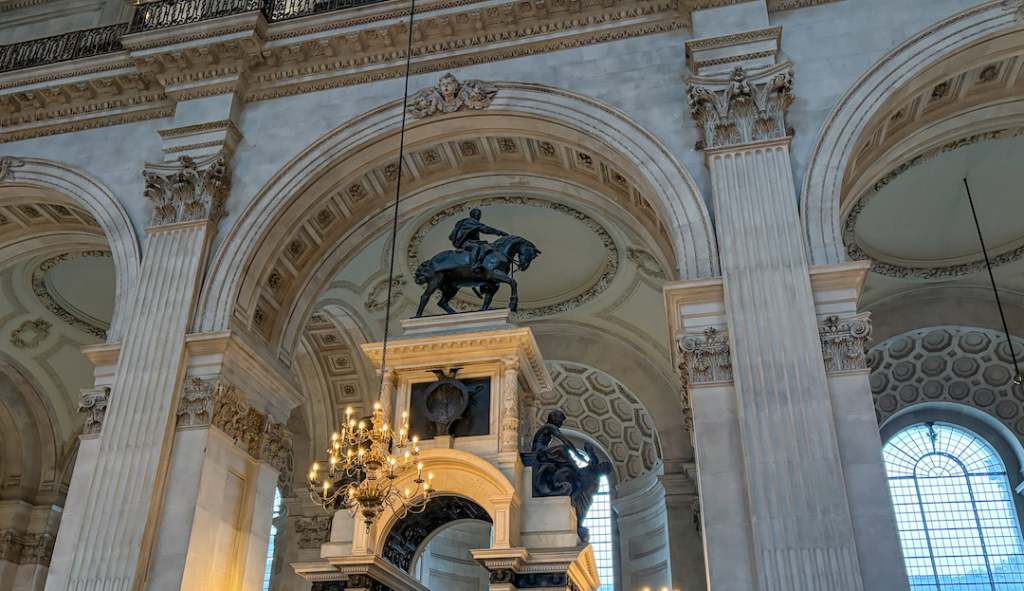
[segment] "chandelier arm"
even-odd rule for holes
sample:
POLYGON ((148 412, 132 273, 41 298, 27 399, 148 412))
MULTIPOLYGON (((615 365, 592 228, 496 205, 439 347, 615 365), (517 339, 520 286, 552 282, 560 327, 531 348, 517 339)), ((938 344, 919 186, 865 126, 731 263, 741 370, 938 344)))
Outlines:
POLYGON ((1015 354, 1013 345, 997 288, 991 264, 984 241, 974 203, 971 194, 967 178, 963 180, 974 220, 979 240, 983 253, 994 294, 998 310, 1007 340, 1007 343, 1016 374, 1013 381, 1020 387, 1024 381, 1024 375, 1021 371, 1015 354))

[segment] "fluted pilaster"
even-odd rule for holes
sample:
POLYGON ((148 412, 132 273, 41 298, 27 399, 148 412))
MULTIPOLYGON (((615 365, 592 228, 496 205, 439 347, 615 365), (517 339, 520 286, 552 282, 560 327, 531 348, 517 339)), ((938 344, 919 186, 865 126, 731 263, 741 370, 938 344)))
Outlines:
POLYGON ((143 263, 138 292, 131 315, 131 324, 123 343, 99 439, 99 452, 95 468, 87 482, 75 480, 69 493, 68 506, 83 507, 81 515, 63 525, 56 543, 54 565, 45 588, 54 590, 123 591, 138 589, 145 577, 162 493, 166 481, 171 439, 173 435, 185 352, 185 335, 196 301, 201 278, 215 226, 207 220, 149 228, 150 235, 143 263))
POLYGON ((801 235, 787 139, 733 145, 706 151, 713 186, 736 396, 759 590, 858 591, 863 588, 823 359, 817 321, 801 235))

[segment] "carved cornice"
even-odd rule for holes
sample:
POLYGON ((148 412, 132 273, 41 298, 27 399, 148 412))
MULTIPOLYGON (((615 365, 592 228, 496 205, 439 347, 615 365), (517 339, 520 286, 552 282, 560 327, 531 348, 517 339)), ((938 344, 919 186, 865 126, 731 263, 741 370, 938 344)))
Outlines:
POLYGON ((110 392, 110 388, 105 388, 101 389, 82 389, 79 405, 79 413, 84 413, 88 415, 82 432, 82 436, 96 436, 100 435, 105 415, 109 402, 110 392))
POLYGON ((319 516, 308 518, 298 518, 295 522, 295 530, 299 537, 297 543, 299 549, 315 549, 330 541, 330 537, 333 519, 329 516, 319 516))
POLYGON ((702 333, 684 333, 678 337, 679 367, 681 374, 687 376, 687 386, 691 387, 698 384, 723 383, 733 381, 733 370, 731 362, 728 332, 709 327, 702 333))
POLYGON ((264 415, 251 406, 248 399, 220 377, 207 380, 194 378, 184 384, 183 391, 176 417, 176 428, 189 428, 213 426, 235 440, 237 445, 255 459, 262 461, 275 468, 281 475, 279 482, 290 486, 293 469, 292 446, 292 435, 284 429, 284 425, 276 422, 268 415, 264 415))
POLYGON ((870 340, 872 329, 869 312, 856 316, 842 319, 834 315, 829 316, 823 321, 819 323, 819 333, 826 373, 860 370, 866 369, 865 355, 866 349, 866 342, 870 340))
POLYGON ((209 220, 216 225, 226 214, 224 207, 231 187, 231 174, 224 156, 217 157, 207 163, 207 167, 203 171, 191 157, 181 156, 178 160, 180 166, 171 168, 161 167, 159 171, 149 170, 143 172, 146 184, 144 195, 153 202, 154 212, 151 225, 156 226, 200 220, 209 220))
POLYGON ((787 137, 794 133, 786 126, 786 114, 794 99, 792 94, 793 82, 792 64, 788 62, 772 68, 749 72, 739 65, 730 74, 712 77, 687 77, 688 103, 692 117, 701 129, 703 139, 697 142, 696 149, 712 148, 787 137))
POLYGON ((10 530, 2 530, 0 534, 0 561, 5 561, 17 564, 36 564, 48 567, 51 561, 55 540, 55 536, 46 533, 36 534, 25 534, 10 530))

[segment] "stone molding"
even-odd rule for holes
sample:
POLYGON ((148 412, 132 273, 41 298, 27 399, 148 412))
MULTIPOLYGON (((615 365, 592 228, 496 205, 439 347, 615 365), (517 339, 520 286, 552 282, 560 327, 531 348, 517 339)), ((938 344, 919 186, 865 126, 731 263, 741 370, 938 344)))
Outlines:
POLYGON ((689 105, 692 117, 701 130, 703 138, 696 144, 695 149, 705 149, 788 137, 794 134, 792 129, 787 127, 786 118, 789 106, 793 103, 793 74, 790 61, 771 68, 749 71, 738 65, 730 74, 710 77, 691 76, 686 78, 689 105))
POLYGON ((146 186, 143 194, 153 203, 154 211, 150 226, 158 226, 191 221, 208 220, 216 225, 226 214, 225 205, 231 186, 231 174, 225 156, 217 156, 201 164, 187 156, 180 156, 177 166, 148 165, 152 170, 143 171, 146 186))
POLYGON ((499 450, 517 452, 519 447, 520 401, 519 374, 520 364, 518 356, 505 356, 501 360, 502 379, 501 388, 501 405, 499 450))
POLYGON ((778 55, 781 44, 782 26, 769 28, 716 37, 698 39, 686 42, 685 46, 687 67, 694 74, 700 73, 702 69, 712 66, 734 63, 740 64, 754 59, 772 58, 770 65, 774 65, 774 60, 778 55), (723 51, 732 49, 731 55, 714 58, 701 57, 701 53, 706 52, 721 55, 723 51), (742 53, 744 45, 747 53, 742 53), (763 49, 770 45, 771 49, 763 49))
POLYGON ((733 382, 733 370, 731 362, 728 332, 709 327, 701 333, 684 333, 677 338, 678 350, 680 359, 679 366, 681 374, 686 376, 688 388, 697 385, 733 382))
MULTIPOLYGON (((905 408, 924 403, 951 403, 967 405, 988 414, 1008 428, 1019 440, 1024 441, 1024 390, 1012 383, 1014 371, 1005 333, 976 327, 938 326, 903 333, 876 345, 868 353, 867 364, 871 371, 870 382, 877 420, 880 425, 905 408)), ((1024 340, 1013 336, 1013 343, 1018 359, 1024 357, 1024 340)))
POLYGON ((819 323, 819 333, 826 373, 849 371, 863 370, 867 367, 865 362, 866 344, 870 339, 872 329, 869 312, 855 316, 841 319, 832 314, 819 323))
POLYGON ((107 326, 96 326, 95 320, 83 318, 68 310, 51 294, 46 279, 47 272, 60 263, 78 258, 107 258, 112 257, 112 252, 105 250, 94 250, 65 253, 48 258, 41 262, 32 273, 31 284, 34 295, 47 310, 70 326, 104 341, 107 339, 107 326))
POLYGON ((109 387, 100 389, 82 389, 81 394, 78 412, 88 414, 82 432, 82 436, 99 436, 102 430, 103 423, 108 405, 111 391, 109 387))
POLYGON ((297 545, 299 549, 316 549, 330 541, 330 537, 333 520, 332 516, 317 516, 308 518, 296 518, 294 526, 295 530, 298 535, 297 545))
POLYGON ((213 426, 234 440, 237 446, 244 450, 253 458, 268 464, 280 473, 279 482, 290 487, 293 469, 292 446, 292 435, 284 429, 284 425, 274 421, 270 415, 264 415, 251 406, 248 399, 220 376, 207 380, 196 377, 184 383, 182 396, 176 416, 176 427, 180 429, 213 426))
MULTIPOLYGON (((985 271, 987 267, 980 251, 974 260, 951 265, 923 266, 903 264, 893 260, 882 260, 880 255, 867 253, 857 237, 856 226, 864 209, 886 186, 911 169, 944 154, 985 141, 1024 136, 1024 126, 1014 126, 969 135, 945 142, 902 162, 877 181, 865 192, 856 201, 842 224, 842 237, 848 256, 854 261, 871 260, 871 271, 888 277, 922 279, 946 279, 962 277, 985 271)), ((993 254, 990 259, 993 268, 1017 261, 1024 257, 1024 244, 1017 242, 1010 249, 993 254)))
POLYGON ((50 565, 56 536, 47 533, 35 534, 25 534, 10 530, 2 530, 0 534, 0 561, 5 561, 17 564, 36 564, 47 567, 50 565))
POLYGON ((452 73, 446 73, 440 79, 437 85, 419 90, 408 98, 406 102, 406 108, 410 115, 419 120, 430 115, 452 113, 462 108, 479 110, 487 108, 498 91, 494 85, 478 80, 468 80, 460 83, 452 73))

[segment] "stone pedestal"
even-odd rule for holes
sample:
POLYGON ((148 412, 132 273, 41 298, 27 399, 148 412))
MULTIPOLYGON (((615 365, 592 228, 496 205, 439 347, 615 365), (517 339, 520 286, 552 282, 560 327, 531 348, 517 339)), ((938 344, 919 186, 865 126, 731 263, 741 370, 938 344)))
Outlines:
MULTIPOLYGON (((511 591, 519 588, 594 591, 599 585, 591 546, 580 543, 576 530, 576 516, 569 497, 533 498, 530 467, 525 468, 519 454, 520 420, 525 397, 550 389, 552 384, 530 329, 513 326, 507 310, 403 320, 404 335, 389 342, 386 369, 395 384, 394 418, 423 411, 411 404, 413 387, 439 379, 430 371, 459 368, 458 379, 483 378, 490 387, 487 432, 466 436, 436 435, 419 443, 424 474, 432 474, 437 497, 454 496, 469 500, 488 513, 493 529, 491 547, 471 550, 474 558, 490 572, 491 590, 511 591)), ((397 591, 419 591, 423 587, 405 572, 380 558, 387 554, 388 534, 402 517, 388 511, 370 528, 344 514, 335 516, 331 542, 323 545, 321 554, 328 563, 292 564, 297 573, 329 589, 332 584, 352 589, 364 584, 383 584, 397 591)), ((373 363, 380 366, 383 345, 373 344, 362 347, 373 363)), ((395 481, 399 487, 405 486, 408 478, 395 481)))

